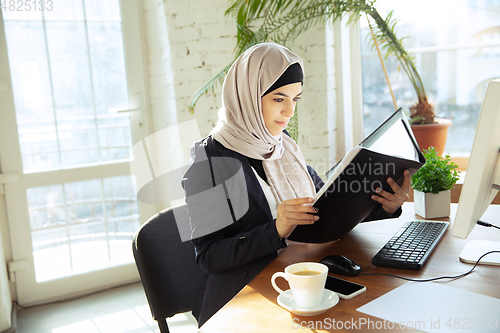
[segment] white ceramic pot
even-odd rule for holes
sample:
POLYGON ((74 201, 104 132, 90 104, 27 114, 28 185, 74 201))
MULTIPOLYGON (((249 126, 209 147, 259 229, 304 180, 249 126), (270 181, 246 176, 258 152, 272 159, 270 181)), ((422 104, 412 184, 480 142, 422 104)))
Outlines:
POLYGON ((436 194, 430 193, 426 193, 414 190, 414 205, 415 213, 421 216, 426 219, 446 217, 450 216, 451 194, 450 190, 440 192, 436 194))

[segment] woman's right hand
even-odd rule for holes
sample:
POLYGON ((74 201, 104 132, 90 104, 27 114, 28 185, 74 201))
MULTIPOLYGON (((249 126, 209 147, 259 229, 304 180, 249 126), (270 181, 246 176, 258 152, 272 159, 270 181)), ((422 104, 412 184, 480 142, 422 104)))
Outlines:
POLYGON ((276 228, 280 238, 284 238, 290 235, 297 225, 303 225, 312 224, 320 218, 317 215, 307 214, 310 213, 316 214, 316 210, 310 205, 314 198, 307 197, 305 198, 296 198, 282 201, 277 209, 276 228))

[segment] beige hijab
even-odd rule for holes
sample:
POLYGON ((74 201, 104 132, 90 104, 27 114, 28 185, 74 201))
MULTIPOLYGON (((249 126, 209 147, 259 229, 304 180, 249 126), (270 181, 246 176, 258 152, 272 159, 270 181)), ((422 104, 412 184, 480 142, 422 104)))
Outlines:
POLYGON ((266 128, 262 112, 261 97, 285 71, 291 65, 298 62, 303 69, 302 59, 284 47, 273 43, 264 43, 253 46, 246 51, 237 59, 229 70, 223 85, 222 104, 217 125, 211 132, 215 140, 219 141, 223 146, 253 159, 263 160, 263 167, 269 184, 278 203, 284 200, 302 197, 313 197, 316 193, 314 184, 308 172, 304 158, 296 142, 284 133, 274 137, 266 128))

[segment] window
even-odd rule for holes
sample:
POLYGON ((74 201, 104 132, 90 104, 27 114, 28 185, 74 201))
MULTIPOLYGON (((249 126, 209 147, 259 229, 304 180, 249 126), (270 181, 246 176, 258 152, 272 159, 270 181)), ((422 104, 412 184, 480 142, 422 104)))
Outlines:
POLYGON ((94 1, 74 1, 66 6, 61 4, 48 7, 43 11, 4 11, 5 28, 14 93, 18 129, 24 172, 36 172, 123 160, 128 160, 132 144, 130 115, 116 112, 128 108, 127 84, 122 38, 122 25, 118 0, 101 3, 94 1))
POLYGON ((75 274, 83 273, 131 262, 130 249, 131 237, 140 226, 138 209, 135 199, 135 195, 130 175, 115 177, 29 188, 27 194, 35 270, 37 283, 75 274))
MULTIPOLYGON (((24 12, 5 11, 5 28, 13 86, 18 132, 24 173, 39 173, 44 171, 120 162, 128 159, 132 144, 131 123, 129 114, 116 111, 128 109, 128 94, 122 38, 122 26, 119 2, 115 0, 103 3, 86 0, 47 8, 43 11, 24 12)), ((122 264, 132 262, 132 257, 128 247, 131 237, 140 224, 137 204, 132 187, 132 179, 130 175, 30 188, 26 190, 27 195, 36 278, 38 282, 122 264)))
MULTIPOLYGON (((411 37, 404 40, 404 47, 415 55, 416 64, 423 81, 426 92, 438 116, 451 117, 453 124, 449 131, 445 152, 455 156, 469 155, 473 143, 476 125, 488 82, 493 79, 500 78, 500 1, 496 0, 418 1, 378 0, 375 5, 381 16, 385 18, 390 10, 394 10, 394 17, 400 19, 395 29, 398 37, 411 37)), ((392 99, 376 52, 371 50, 368 41, 370 34, 366 18, 360 19, 361 27, 361 44, 362 72, 364 135, 368 134, 393 112, 392 99)), ((408 111, 410 106, 416 101, 416 95, 404 72, 398 70, 399 63, 394 57, 386 59, 385 64, 398 106, 408 111)))
POLYGON ((13 262, 20 268, 15 271, 18 304, 26 306, 135 281, 139 279, 130 248, 131 238, 141 223, 154 214, 154 207, 137 202, 133 177, 130 173, 130 152, 134 142, 138 142, 150 134, 147 105, 141 106, 147 95, 145 67, 140 19, 141 12, 140 1, 132 0, 68 0, 35 10, 32 3, 16 4, 15 10, 3 7, 0 23, 0 73, 11 73, 0 80, 0 87, 4 87, 0 105, 2 120, 0 124, 0 169, 9 171, 12 181, 4 185, 13 262))

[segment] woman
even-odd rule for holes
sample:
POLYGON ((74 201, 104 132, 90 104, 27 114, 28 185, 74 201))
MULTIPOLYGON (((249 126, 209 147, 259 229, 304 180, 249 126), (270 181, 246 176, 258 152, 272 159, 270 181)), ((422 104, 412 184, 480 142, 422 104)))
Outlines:
MULTIPOLYGON (((230 68, 223 85, 222 105, 218 123, 209 136, 193 145, 191 162, 183 180, 196 253, 196 261, 205 273, 193 312, 200 326, 216 312, 271 262, 277 255, 278 250, 286 246, 286 238, 297 225, 313 224, 318 218, 310 204, 316 192, 324 183, 311 167, 307 166, 299 148, 284 129, 294 114, 295 106, 302 93, 303 69, 303 60, 281 45, 266 43, 256 45, 244 52, 230 68)), ((381 208, 374 211, 366 220, 400 216, 402 203, 408 198, 409 176, 406 172, 402 187, 389 179, 394 195, 382 190, 373 199, 381 203, 381 208)))

